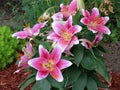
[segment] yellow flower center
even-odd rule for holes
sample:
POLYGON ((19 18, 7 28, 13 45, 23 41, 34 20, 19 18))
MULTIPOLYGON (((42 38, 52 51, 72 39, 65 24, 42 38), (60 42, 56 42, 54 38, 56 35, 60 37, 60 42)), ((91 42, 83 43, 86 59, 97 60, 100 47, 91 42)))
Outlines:
POLYGON ((47 62, 43 64, 43 67, 48 69, 50 71, 54 70, 53 69, 53 62, 54 61, 51 60, 47 61, 47 62))
POLYGON ((66 41, 70 41, 71 40, 72 34, 70 34, 65 31, 63 31, 62 36, 66 41))

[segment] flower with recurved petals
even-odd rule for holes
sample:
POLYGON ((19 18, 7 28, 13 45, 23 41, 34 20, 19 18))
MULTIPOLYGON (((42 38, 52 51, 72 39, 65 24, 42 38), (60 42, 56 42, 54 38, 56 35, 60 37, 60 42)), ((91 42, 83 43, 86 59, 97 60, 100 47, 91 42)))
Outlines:
POLYGON ((81 26, 77 25, 72 26, 72 16, 70 16, 67 21, 63 24, 60 22, 54 21, 52 24, 53 31, 50 33, 50 36, 49 34, 47 38, 54 41, 55 43, 56 41, 56 46, 59 46, 62 50, 63 51, 70 45, 71 46, 77 44, 79 44, 79 42, 76 36, 74 35, 77 33, 81 31, 81 26))
POLYGON ((88 29, 92 31, 94 33, 98 32, 102 33, 110 35, 109 34, 111 33, 109 29, 105 26, 103 25, 106 24, 109 19, 109 17, 105 16, 107 17, 101 17, 99 16, 99 12, 97 8, 95 6, 92 10, 91 16, 90 14, 87 10, 83 10, 82 12, 84 17, 81 19, 81 23, 85 24, 86 26, 87 24, 88 29))
POLYGON ((64 17, 67 18, 72 15, 75 15, 77 8, 77 1, 75 0, 71 0, 73 1, 69 4, 71 5, 66 5, 62 4, 60 5, 61 9, 61 11, 64 17))
POLYGON ((39 23, 35 24, 32 28, 28 27, 24 28, 23 31, 15 32, 17 33, 12 34, 12 37, 16 37, 15 36, 20 39, 31 38, 33 36, 37 36, 39 33, 41 28, 43 28, 46 24, 46 22, 42 23, 39 23))
POLYGON ((24 69, 28 67, 28 61, 34 56, 34 52, 32 46, 31 42, 30 44, 29 42, 26 46, 26 49, 24 46, 23 50, 24 54, 25 55, 21 56, 21 60, 19 62, 18 66, 20 69, 24 69))
POLYGON ((72 65, 72 63, 70 61, 62 59, 60 59, 61 57, 61 53, 62 55, 61 49, 59 47, 55 47, 51 53, 49 55, 49 52, 44 48, 42 48, 44 47, 40 45, 39 48, 39 53, 40 57, 39 57, 29 60, 28 64, 32 67, 38 70, 37 72, 36 79, 37 80, 41 80, 47 77, 49 73, 55 80, 59 81, 57 82, 62 82, 63 80, 63 78, 61 70, 68 67, 72 65))

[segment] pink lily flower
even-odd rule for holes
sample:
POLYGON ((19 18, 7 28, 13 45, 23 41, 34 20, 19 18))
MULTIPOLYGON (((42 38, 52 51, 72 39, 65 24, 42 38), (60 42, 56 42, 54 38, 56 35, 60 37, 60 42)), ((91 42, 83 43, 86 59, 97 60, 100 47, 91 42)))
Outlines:
POLYGON ((55 80, 59 81, 57 82, 62 82, 63 80, 63 78, 61 70, 68 67, 72 65, 72 63, 70 61, 62 59, 60 59, 61 57, 61 49, 59 47, 55 47, 51 53, 49 55, 49 52, 44 48, 42 48, 44 47, 40 45, 39 48, 39 53, 40 57, 35 58, 28 61, 28 64, 32 67, 38 70, 37 72, 36 79, 37 80, 41 80, 47 77, 49 73, 55 80))
POLYGON ((107 17, 101 17, 99 16, 99 12, 97 8, 95 6, 92 10, 91 16, 90 14, 87 10, 83 10, 82 12, 84 17, 81 19, 81 23, 84 23, 82 24, 87 25, 88 29, 92 31, 94 33, 98 32, 106 34, 110 35, 109 34, 111 33, 109 29, 105 26, 104 26, 107 22, 109 19, 109 17, 105 16, 107 17))
POLYGON ((98 33, 95 38, 92 42, 86 39, 81 39, 79 40, 83 42, 81 44, 87 49, 91 49, 91 48, 96 46, 102 39, 103 37, 102 38, 102 33, 98 33))
POLYGON ((24 69, 28 67, 28 61, 33 57, 34 53, 33 49, 32 48, 32 44, 30 43, 29 42, 26 46, 26 48, 23 48, 24 55, 22 56, 20 61, 18 65, 18 67, 21 67, 19 68, 24 69))
POLYGON ((39 33, 41 28, 43 28, 46 24, 46 22, 42 23, 39 23, 35 24, 32 28, 28 27, 24 28, 23 31, 20 31, 13 34, 12 37, 15 37, 16 35, 16 37, 21 39, 30 38, 33 36, 37 36, 39 33))
POLYGON ((66 5, 62 4, 60 5, 61 9, 61 11, 64 17, 67 18, 72 15, 75 15, 77 8, 77 1, 75 0, 71 0, 73 1, 69 4, 71 5, 66 5))
POLYGON ((79 42, 76 36, 74 35, 79 32, 80 32, 82 28, 80 27, 82 26, 76 25, 72 26, 72 16, 70 16, 67 21, 63 24, 60 22, 53 22, 52 25, 53 31, 49 34, 47 38, 51 40, 52 40, 57 43, 56 46, 59 46, 62 50, 63 52, 66 48, 67 47, 70 45, 71 46, 72 45, 79 44, 79 42))

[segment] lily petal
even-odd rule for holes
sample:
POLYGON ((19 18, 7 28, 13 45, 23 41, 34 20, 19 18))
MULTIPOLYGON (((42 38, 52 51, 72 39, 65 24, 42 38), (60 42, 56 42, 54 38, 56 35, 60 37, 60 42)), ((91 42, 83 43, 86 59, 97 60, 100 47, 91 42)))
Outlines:
POLYGON ((68 67, 72 65, 72 63, 70 61, 62 59, 61 61, 60 59, 60 61, 57 65, 60 70, 61 70, 68 67))
POLYGON ((76 0, 72 0, 72 1, 69 6, 69 11, 73 16, 76 12, 77 8, 77 1, 76 0))
POLYGON ((105 26, 101 25, 99 25, 96 27, 99 32, 110 35, 111 33, 109 29, 105 26))
POLYGON ((39 34, 40 29, 44 27, 46 24, 46 22, 42 23, 38 23, 33 26, 32 31, 33 35, 35 35, 35 36, 39 34))
POLYGON ((44 58, 47 59, 49 58, 49 53, 45 48, 44 49, 42 45, 39 45, 39 55, 44 58))
POLYGON ((99 16, 99 11, 95 6, 92 10, 91 17, 95 18, 99 16))
POLYGON ((72 25, 72 16, 70 16, 67 20, 65 24, 65 28, 66 26, 68 30, 72 25))
POLYGON ((81 19, 80 22, 86 25, 88 24, 90 20, 86 17, 85 17, 81 19))
POLYGON ((47 77, 49 73, 46 71, 38 71, 36 76, 36 80, 41 80, 47 77))
POLYGON ((54 67, 54 69, 51 73, 50 71, 50 74, 53 78, 59 82, 62 82, 63 81, 63 77, 61 72, 59 68, 58 67, 54 67))
POLYGON ((52 27, 54 31, 57 35, 61 36, 62 31, 66 29, 66 27, 61 23, 56 21, 52 23, 52 27))
POLYGON ((78 25, 75 25, 71 27, 68 31, 70 33, 75 34, 81 31, 82 29, 82 27, 78 25))
POLYGON ((48 71, 42 66, 43 62, 44 64, 46 60, 45 58, 39 58, 41 57, 37 58, 31 59, 28 61, 28 65, 40 71, 48 71))
POLYGON ((84 17, 85 15, 85 17, 90 18, 90 13, 86 10, 82 9, 82 13, 84 17))
POLYGON ((54 47, 54 48, 50 55, 50 59, 52 59, 54 64, 57 64, 59 61, 61 57, 62 52, 61 51, 61 47, 60 49, 57 45, 57 47, 54 47))

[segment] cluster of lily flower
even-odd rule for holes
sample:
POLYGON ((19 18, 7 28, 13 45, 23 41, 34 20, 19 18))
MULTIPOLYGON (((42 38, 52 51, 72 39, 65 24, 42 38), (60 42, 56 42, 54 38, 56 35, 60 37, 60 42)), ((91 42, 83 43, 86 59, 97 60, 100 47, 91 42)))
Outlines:
POLYGON ((95 6, 92 10, 91 15, 90 12, 88 10, 82 9, 82 13, 83 17, 80 21, 82 23, 87 26, 88 30, 92 31, 96 35, 94 40, 92 42, 84 38, 78 39, 78 37, 74 34, 81 32, 82 28, 80 25, 72 25, 72 17, 76 14, 77 10, 77 0, 72 0, 70 4, 68 5, 61 4, 60 7, 60 12, 56 13, 52 16, 53 22, 51 25, 52 26, 52 30, 50 32, 47 37, 47 39, 53 41, 54 45, 53 50, 50 52, 41 45, 39 45, 39 57, 37 57, 33 58, 34 54, 35 54, 33 48, 32 43, 30 43, 31 39, 39 35, 41 28, 43 28, 46 26, 47 22, 39 23, 35 24, 32 28, 28 27, 24 28, 23 31, 16 32, 11 36, 16 37, 19 39, 26 39, 26 38, 30 40, 28 44, 23 49, 24 54, 21 58, 20 63, 19 61, 18 67, 22 67, 19 70, 28 68, 29 66, 32 67, 37 70, 36 79, 37 80, 41 80, 45 78, 50 74, 53 78, 59 82, 63 82, 63 78, 61 70, 66 68, 72 65, 72 62, 68 60, 62 59, 61 60, 62 53, 65 53, 69 55, 73 55, 72 54, 70 51, 70 50, 74 45, 79 44, 79 42, 87 49, 89 49, 93 47, 99 42, 102 40, 103 34, 107 34, 109 35, 111 33, 109 29, 105 26, 106 23, 109 19, 109 17, 100 17, 98 9, 95 6))

